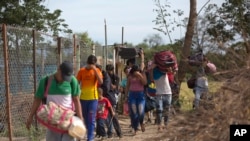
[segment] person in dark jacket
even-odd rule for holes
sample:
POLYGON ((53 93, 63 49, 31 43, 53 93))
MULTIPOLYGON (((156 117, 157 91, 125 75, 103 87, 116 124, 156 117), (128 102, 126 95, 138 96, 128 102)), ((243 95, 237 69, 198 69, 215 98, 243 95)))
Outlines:
MULTIPOLYGON (((97 69, 98 67, 102 73, 103 77, 103 81, 102 85, 98 86, 101 88, 102 88, 103 92, 103 96, 107 98, 109 100, 114 110, 115 108, 113 106, 117 105, 116 104, 116 99, 114 91, 111 89, 112 85, 111 79, 108 73, 104 70, 103 70, 101 65, 97 65, 97 69)), ((122 137, 121 128, 119 124, 117 116, 111 116, 111 111, 109 111, 107 122, 108 122, 108 128, 107 132, 108 138, 110 138, 114 135, 112 135, 112 131, 113 125, 115 129, 117 134, 120 138, 122 137)))
MULTIPOLYGON (((110 85, 111 87, 109 93, 108 91, 108 96, 110 97, 106 97, 110 100, 112 107, 114 108, 114 112, 115 111, 117 104, 117 96, 119 92, 118 90, 119 82, 119 78, 118 76, 114 74, 114 66, 110 64, 109 63, 106 67, 106 70, 111 81, 111 85, 110 85)), ((111 138, 112 136, 112 128, 114 127, 117 134, 121 139, 122 136, 121 127, 119 123, 118 118, 117 116, 111 117, 111 113, 110 113, 108 118, 110 123, 109 127, 108 128, 108 137, 111 138)))

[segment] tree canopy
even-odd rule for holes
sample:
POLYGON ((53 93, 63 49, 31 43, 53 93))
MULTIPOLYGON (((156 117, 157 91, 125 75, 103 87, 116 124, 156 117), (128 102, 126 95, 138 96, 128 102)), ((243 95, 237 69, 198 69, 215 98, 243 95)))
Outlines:
POLYGON ((42 4, 46 0, 1 0, 0 3, 0 23, 4 23, 8 25, 15 26, 26 27, 34 29, 38 31, 49 32, 53 33, 53 35, 57 35, 61 32, 71 33, 72 32, 69 28, 68 30, 68 25, 64 23, 65 21, 66 20, 60 18, 61 13, 62 11, 58 9, 52 12, 42 4))

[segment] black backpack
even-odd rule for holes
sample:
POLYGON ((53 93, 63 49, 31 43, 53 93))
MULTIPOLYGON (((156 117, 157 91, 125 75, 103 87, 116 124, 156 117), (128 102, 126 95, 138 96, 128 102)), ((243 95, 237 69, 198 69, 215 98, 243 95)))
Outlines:
POLYGON ((151 111, 152 110, 156 108, 157 107, 157 103, 154 97, 146 96, 145 110, 145 112, 151 111))

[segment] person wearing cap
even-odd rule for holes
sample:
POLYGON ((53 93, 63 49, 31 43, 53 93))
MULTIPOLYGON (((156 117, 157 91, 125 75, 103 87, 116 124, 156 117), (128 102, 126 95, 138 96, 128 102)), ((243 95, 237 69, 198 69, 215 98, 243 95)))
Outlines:
MULTIPOLYGON (((53 102, 58 105, 60 105, 66 108, 73 109, 75 110, 76 114, 79 118, 83 119, 80 101, 79 94, 80 96, 80 88, 77 80, 73 75, 73 64, 67 61, 64 61, 58 68, 56 72, 53 74, 49 76, 44 77, 40 80, 38 88, 36 92, 30 114, 29 113, 28 119, 26 125, 27 129, 30 129, 31 124, 33 121, 33 117, 38 109, 44 98, 44 96, 46 85, 46 78, 48 82, 48 77, 52 78, 51 79, 50 85, 48 87, 48 94, 46 98, 46 103, 53 102)), ((61 134, 63 133, 59 133, 49 130, 51 129, 47 129, 46 136, 46 141, 74 141, 75 139, 67 133, 61 134)))
POLYGON ((82 112, 84 117, 84 121, 87 129, 87 141, 93 141, 94 139, 94 134, 96 118, 96 115, 98 103, 98 90, 97 92, 98 86, 102 85, 103 81, 103 77, 101 71, 96 66, 97 59, 94 55, 90 55, 87 59, 87 66, 80 69, 77 75, 77 79, 81 86, 81 93, 80 100, 82 107, 82 112))

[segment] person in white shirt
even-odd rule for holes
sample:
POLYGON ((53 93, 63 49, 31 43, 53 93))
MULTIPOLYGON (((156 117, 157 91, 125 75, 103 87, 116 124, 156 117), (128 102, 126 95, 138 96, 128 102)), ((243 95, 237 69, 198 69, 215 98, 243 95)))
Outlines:
POLYGON ((156 64, 152 64, 150 69, 151 81, 153 81, 155 83, 156 89, 156 96, 155 96, 157 104, 156 111, 156 123, 158 126, 158 131, 162 132, 164 128, 166 128, 168 121, 169 117, 169 113, 172 99, 172 95, 171 88, 169 82, 167 73, 169 71, 171 71, 171 67, 169 67, 167 72, 160 71, 156 64))

